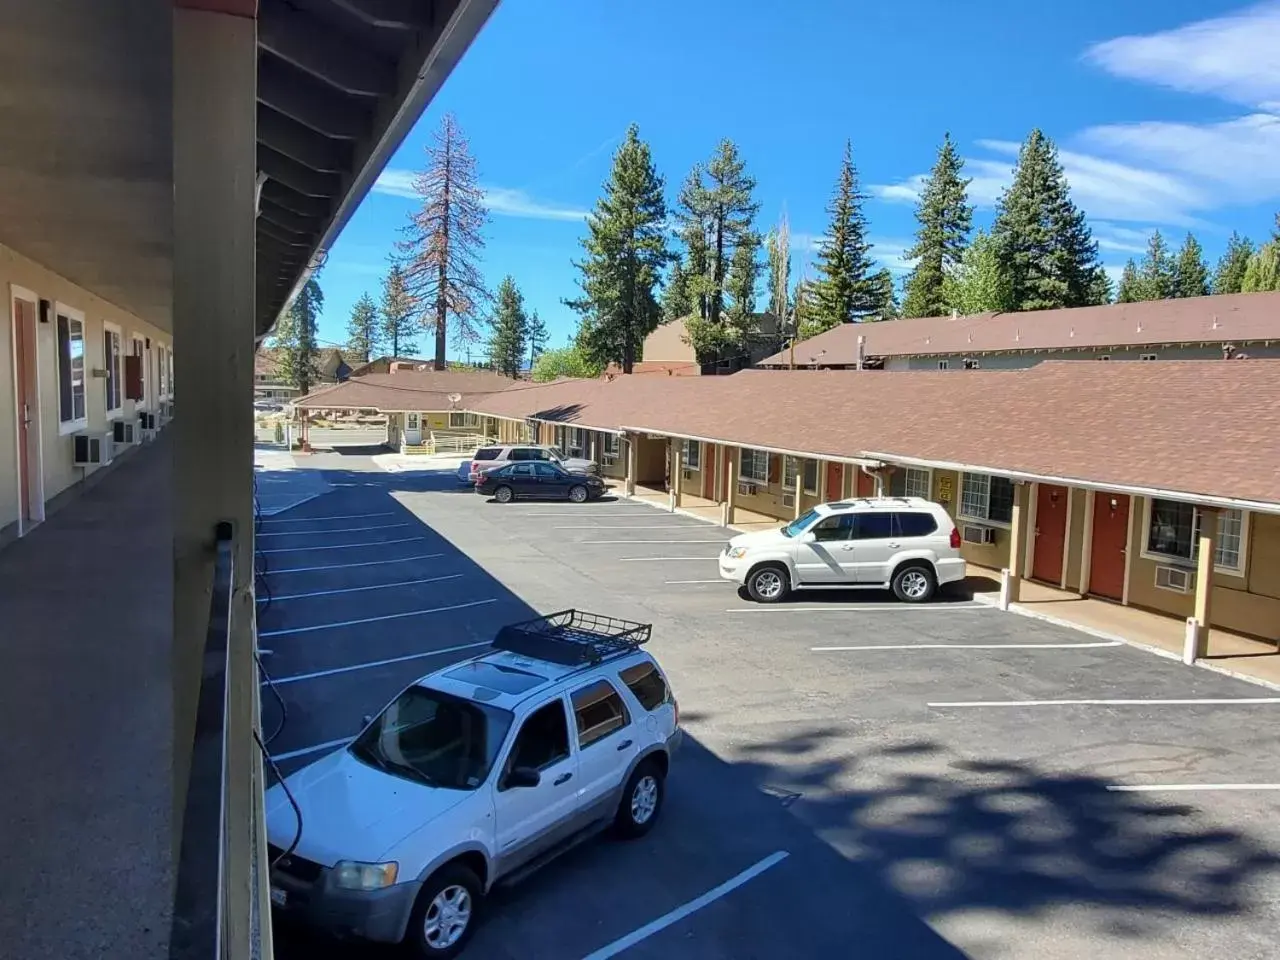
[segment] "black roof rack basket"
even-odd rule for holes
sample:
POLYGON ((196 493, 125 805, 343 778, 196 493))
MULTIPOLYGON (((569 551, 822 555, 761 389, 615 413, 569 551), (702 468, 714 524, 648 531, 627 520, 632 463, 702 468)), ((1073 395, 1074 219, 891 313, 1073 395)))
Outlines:
POLYGON ((494 641, 495 648, 535 659, 567 666, 589 665, 636 650, 651 638, 652 625, 572 609, 568 609, 529 620, 503 626, 494 641))

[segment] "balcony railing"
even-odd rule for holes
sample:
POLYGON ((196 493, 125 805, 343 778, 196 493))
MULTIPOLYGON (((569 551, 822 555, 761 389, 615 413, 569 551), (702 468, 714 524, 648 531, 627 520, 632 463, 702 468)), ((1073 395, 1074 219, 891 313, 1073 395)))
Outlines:
POLYGON ((209 623, 204 645, 203 669, 178 864, 170 960, 268 960, 273 957, 263 801, 265 752, 260 735, 260 693, 254 612, 252 572, 235 563, 239 537, 232 523, 220 523, 215 533, 216 552, 209 623))

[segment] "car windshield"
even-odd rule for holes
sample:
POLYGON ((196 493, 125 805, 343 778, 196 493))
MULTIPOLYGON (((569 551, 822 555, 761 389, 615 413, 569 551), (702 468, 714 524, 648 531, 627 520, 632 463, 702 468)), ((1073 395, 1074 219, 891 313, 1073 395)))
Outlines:
POLYGON ((552 458, 557 461, 562 461, 566 459, 566 456, 560 448, 554 446, 549 448, 550 453, 552 458))
POLYGON ((819 516, 816 510, 811 509, 800 517, 788 524, 782 527, 781 531, 785 537, 794 537, 805 531, 809 525, 819 516))
POLYGON ((513 721, 509 712, 418 686, 412 686, 401 693, 351 745, 350 753, 364 763, 397 777, 435 787, 458 790, 475 790, 485 781, 513 721))

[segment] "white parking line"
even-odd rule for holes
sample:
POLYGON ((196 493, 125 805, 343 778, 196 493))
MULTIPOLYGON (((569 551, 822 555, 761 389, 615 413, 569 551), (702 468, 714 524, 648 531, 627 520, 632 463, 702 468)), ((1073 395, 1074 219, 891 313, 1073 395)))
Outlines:
POLYGON ((558 526, 551 528, 557 530, 679 530, 692 529, 703 530, 707 529, 708 524, 614 524, 610 525, 584 525, 558 526))
POLYGON ((677 562, 675 561, 713 562, 717 561, 719 557, 631 557, 619 558, 619 562, 677 562))
POLYGON ((1049 700, 980 701, 930 702, 926 706, 938 708, 997 707, 1054 706, 1128 706, 1179 705, 1255 705, 1280 703, 1280 697, 1260 698, 1210 698, 1188 699, 1075 699, 1049 700))
POLYGON ((424 559, 434 559, 444 557, 443 552, 430 554, 343 564, 334 564, 295 568, 288 568, 268 570, 266 575, 273 576, 279 574, 344 569, 396 563, 424 559))
POLYGON ((900 644, 811 647, 811 652, 868 651, 909 650, 953 650, 1027 650, 1050 649, 1081 649, 1122 646, 1122 641, 1098 641, 1100 642, 1007 644, 996 643, 986 644, 946 643, 900 644))
POLYGON ((349 737, 323 743, 277 755, 272 755, 272 760, 278 763, 314 753, 349 744, 355 738, 349 737))
POLYGON ((377 517, 394 516, 393 512, 380 512, 367 514, 349 515, 340 515, 316 517, 307 517, 288 519, 262 519, 260 523, 265 524, 271 523, 276 524, 315 522, 329 520, 339 520, 362 519, 377 517))
POLYGON ((633 946, 723 897, 788 857, 788 851, 777 851, 720 885, 621 938, 589 954, 584 960, 609 960, 633 946))
POLYGON ((665 544, 679 545, 690 544, 722 544, 726 542, 723 538, 719 539, 679 540, 594 540, 580 541, 581 544, 602 545, 616 545, 631 544, 642 545, 665 544))
MULTIPOLYGON (((281 678, 272 678, 275 686, 352 672, 358 670, 373 668, 477 648, 490 646, 490 641, 485 641, 444 648, 376 661, 362 663, 281 678)), ((263 680, 262 685, 267 686, 268 682, 263 680)))
POLYGON ((289 600, 350 593, 437 582, 460 578, 464 574, 451 574, 451 575, 382 584, 316 591, 278 596, 272 595, 258 598, 257 603, 272 603, 289 600))
POLYGON ((874 603, 812 606, 768 605, 725 609, 725 613, 813 613, 836 612, 883 612, 940 613, 958 611, 994 610, 988 605, 979 603, 960 602, 925 606, 912 606, 901 603, 874 603))
POLYGON ((730 583, 731 582, 723 579, 708 579, 696 580, 670 580, 663 582, 668 585, 706 584, 730 583))
POLYGON ((497 602, 496 598, 488 599, 447 606, 367 618, 270 631, 259 633, 259 637, 266 637, 290 635, 344 627, 406 618, 475 607, 497 602))
POLYGON ((277 548, 256 551, 262 554, 271 554, 289 552, 306 552, 390 545, 409 542, 419 542, 428 538, 422 537, 412 537, 389 540, 368 542, 336 544, 317 546, 303 546, 287 548, 277 548))
POLYGON ((1106 790, 1113 792, 1186 792, 1209 791, 1271 791, 1280 790, 1280 783, 1263 783, 1261 784, 1165 784, 1143 785, 1107 785, 1106 790))
POLYGON ((372 525, 364 527, 347 527, 321 530, 299 531, 285 531, 256 534, 257 538, 314 535, 321 535, 334 533, 359 532, 406 527, 412 525, 409 523, 394 523, 390 524, 372 525))

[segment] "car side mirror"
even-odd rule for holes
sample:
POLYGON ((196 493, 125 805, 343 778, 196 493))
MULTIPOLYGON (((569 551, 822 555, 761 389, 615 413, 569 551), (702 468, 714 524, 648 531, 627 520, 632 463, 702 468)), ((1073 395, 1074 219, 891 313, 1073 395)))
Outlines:
POLYGON ((540 782, 540 774, 538 770, 528 767, 515 767, 508 774, 505 781, 506 788, 530 788, 538 786, 540 782))
POLYGON ((816 534, 812 532, 805 532, 799 537, 799 542, 806 543, 814 543, 817 539, 816 534))
POLYGON ((374 719, 372 715, 363 715, 361 722, 361 729, 367 727, 371 724, 374 719))

